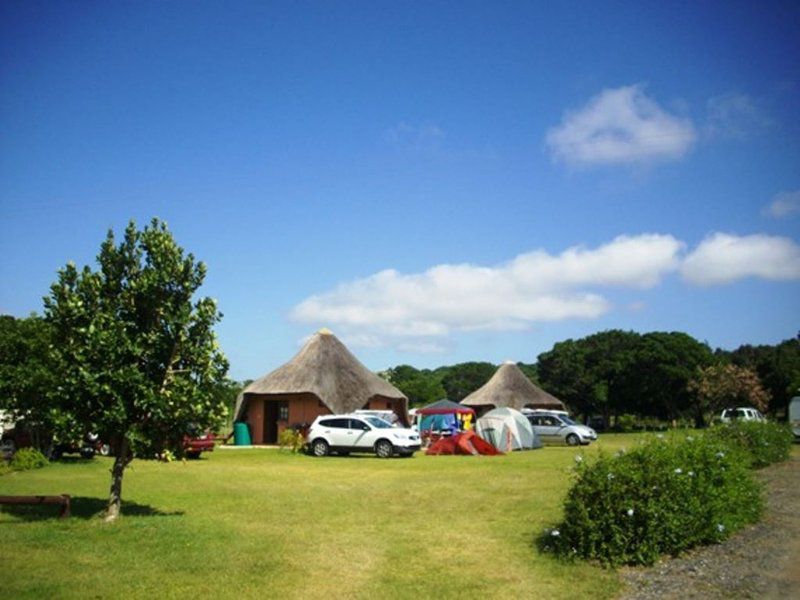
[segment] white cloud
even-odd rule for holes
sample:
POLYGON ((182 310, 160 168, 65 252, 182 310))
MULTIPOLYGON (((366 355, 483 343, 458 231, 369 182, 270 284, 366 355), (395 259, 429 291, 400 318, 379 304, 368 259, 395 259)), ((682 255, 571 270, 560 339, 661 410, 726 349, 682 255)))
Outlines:
POLYGON ((788 238, 760 234, 741 236, 723 233, 714 233, 706 238, 684 261, 681 270, 683 277, 691 283, 708 286, 728 283, 748 277, 755 277, 771 280, 787 280, 800 279, 800 247, 792 240, 788 238))
POLYGON ((743 139, 768 126, 770 122, 763 112, 749 96, 736 92, 729 92, 710 98, 707 103, 707 121, 704 129, 706 134, 709 138, 734 138, 743 139))
POLYGON ((548 132, 546 142, 555 160, 575 164, 592 165, 638 163, 680 158, 686 154, 696 140, 695 128, 690 120, 667 113, 655 101, 644 94, 642 84, 603 91, 580 110, 567 112, 561 124, 548 132))
POLYGON ((334 326, 357 344, 366 345, 384 344, 389 339, 394 346, 428 347, 430 351, 440 351, 441 344, 430 341, 445 338, 455 331, 498 330, 521 330, 539 322, 598 317, 610 310, 610 302, 592 289, 607 286, 622 286, 642 289, 657 285, 664 275, 678 268, 682 243, 669 235, 644 234, 635 237, 621 236, 609 243, 594 249, 573 247, 555 256, 539 250, 523 254, 504 264, 488 267, 469 264, 442 264, 417 274, 404 274, 388 269, 365 278, 342 284, 327 292, 307 298, 292 309, 291 317, 297 321, 334 326))
POLYGON ((771 203, 765 208, 764 213, 775 218, 783 218, 791 215, 800 213, 800 190, 780 193, 773 198, 771 203))

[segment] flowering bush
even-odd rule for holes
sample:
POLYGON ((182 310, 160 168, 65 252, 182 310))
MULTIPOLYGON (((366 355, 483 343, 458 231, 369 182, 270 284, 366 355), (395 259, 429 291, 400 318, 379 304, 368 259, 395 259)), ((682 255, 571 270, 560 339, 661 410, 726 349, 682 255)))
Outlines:
POLYGON ((715 426, 708 431, 707 435, 715 439, 726 441, 743 449, 747 452, 750 463, 753 468, 761 468, 776 462, 786 460, 789 456, 793 441, 793 434, 787 425, 768 422, 748 421, 736 421, 715 426))
POLYGON ((624 564, 651 564, 663 553, 675 554, 697 545, 720 541, 747 523, 757 521, 762 509, 760 489, 749 473, 746 453, 727 442, 710 436, 678 440, 655 439, 626 453, 615 456, 601 455, 595 462, 577 461, 576 479, 566 498, 563 523, 545 534, 541 540, 545 548, 564 556, 578 556, 611 565, 624 564))

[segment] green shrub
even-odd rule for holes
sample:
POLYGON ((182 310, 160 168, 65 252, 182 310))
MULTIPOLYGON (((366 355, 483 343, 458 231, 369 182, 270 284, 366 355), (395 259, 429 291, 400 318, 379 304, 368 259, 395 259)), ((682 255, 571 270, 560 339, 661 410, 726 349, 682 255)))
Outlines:
POLYGON ((544 547, 563 556, 575 556, 597 560, 605 564, 652 564, 662 553, 675 554, 697 545, 718 542, 747 523, 757 521, 762 509, 760 488, 749 472, 746 454, 728 443, 711 437, 688 437, 678 440, 654 439, 629 452, 613 456, 603 455, 590 464, 578 462, 576 479, 568 494, 564 508, 564 520, 558 527, 544 534, 541 540, 544 547))
POLYGON ((45 456, 39 451, 33 448, 21 448, 15 452, 10 463, 10 467, 14 470, 25 470, 39 468, 49 465, 49 462, 45 456))
POLYGON ((616 417, 613 429, 620 432, 630 432, 639 429, 639 425, 636 416, 632 414, 623 414, 616 417))
POLYGON ((727 442, 743 449, 748 453, 750 463, 753 468, 761 468, 780 461, 786 460, 789 456, 793 442, 793 435, 788 425, 769 422, 747 421, 735 421, 714 426, 706 434, 712 438, 727 442))
POLYGON ((291 428, 287 428, 280 433, 278 441, 280 449, 289 448, 294 454, 305 450, 306 444, 305 436, 301 432, 291 428))

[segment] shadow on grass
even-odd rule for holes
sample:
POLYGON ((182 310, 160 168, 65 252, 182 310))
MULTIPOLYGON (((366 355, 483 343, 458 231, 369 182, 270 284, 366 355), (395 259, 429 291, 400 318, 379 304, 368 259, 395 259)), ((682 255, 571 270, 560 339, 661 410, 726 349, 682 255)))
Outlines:
MULTIPOLYGON (((0 505, 0 512, 7 513, 23 521, 39 521, 59 518, 60 506, 54 505, 0 505)), ((107 505, 107 499, 75 496, 71 498, 71 514, 70 518, 87 519, 99 518, 107 505)), ((167 517, 184 515, 184 511, 163 511, 151 506, 123 500, 121 512, 123 516, 150 517, 167 517)))

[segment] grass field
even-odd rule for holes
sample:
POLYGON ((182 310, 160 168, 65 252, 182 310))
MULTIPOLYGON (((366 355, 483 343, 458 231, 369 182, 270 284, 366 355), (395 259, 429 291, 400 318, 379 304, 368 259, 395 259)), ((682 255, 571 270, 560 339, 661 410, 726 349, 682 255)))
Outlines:
POLYGON ((413 459, 380 460, 371 456, 321 459, 274 450, 218 450, 199 461, 168 463, 136 460, 125 474, 122 519, 109 526, 95 516, 103 507, 109 483, 110 458, 60 463, 38 470, 0 476, 0 494, 71 494, 74 498, 73 518, 57 520, 55 507, 2 508, 0 515, 0 582, 6 598, 182 597, 209 594, 215 597, 314 597, 387 598, 481 596, 491 597, 608 598, 620 590, 615 572, 584 564, 562 564, 536 550, 535 537, 558 520, 576 454, 633 445, 636 435, 607 435, 587 449, 554 447, 497 457, 429 457, 419 452, 413 459))

